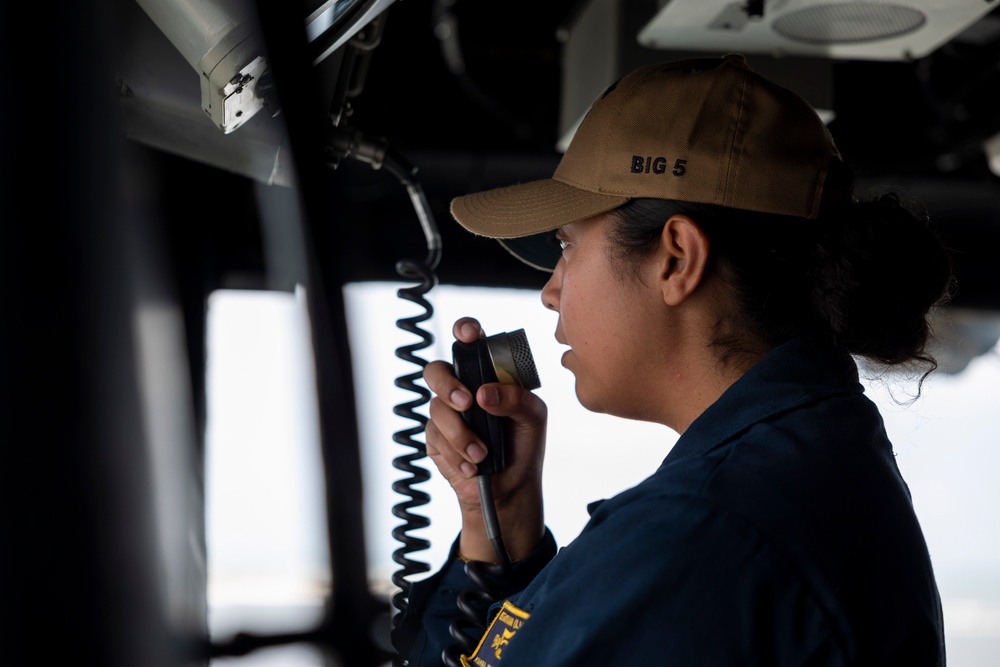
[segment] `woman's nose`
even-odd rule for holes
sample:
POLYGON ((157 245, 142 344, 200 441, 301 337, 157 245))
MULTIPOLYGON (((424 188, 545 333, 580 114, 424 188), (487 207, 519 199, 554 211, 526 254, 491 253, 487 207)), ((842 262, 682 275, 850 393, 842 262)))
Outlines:
POLYGON ((558 312, 559 296, 559 291, 561 280, 561 260, 552 275, 542 289, 540 297, 545 308, 558 312))

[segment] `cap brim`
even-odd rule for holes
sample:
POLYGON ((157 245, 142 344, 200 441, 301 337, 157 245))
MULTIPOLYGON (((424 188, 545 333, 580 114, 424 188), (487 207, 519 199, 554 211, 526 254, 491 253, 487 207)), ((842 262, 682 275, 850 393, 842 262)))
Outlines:
MULTIPOLYGON (((476 234, 498 239, 518 239, 551 231, 564 225, 614 209, 628 201, 627 197, 591 192, 551 179, 545 179, 457 197, 452 201, 451 212, 456 221, 468 230, 476 234)), ((556 248, 543 238, 533 241, 505 244, 508 250, 530 265, 551 270, 547 263, 537 261, 547 257, 546 246, 551 253, 556 248)))
POLYGON ((553 272, 561 254, 561 249, 557 242, 554 231, 550 230, 539 234, 522 237, 507 239, 498 239, 499 244, 518 259, 532 267, 544 271, 553 272))

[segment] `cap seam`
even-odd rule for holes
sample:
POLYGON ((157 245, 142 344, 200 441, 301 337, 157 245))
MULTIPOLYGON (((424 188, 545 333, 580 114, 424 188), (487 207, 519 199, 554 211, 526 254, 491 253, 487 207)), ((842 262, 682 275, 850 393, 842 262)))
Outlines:
MULTIPOLYGON (((621 100, 616 106, 613 116, 608 119, 609 121, 602 129, 601 155, 606 159, 608 156, 608 146, 610 142, 611 128, 615 127, 625 102, 628 98, 626 93, 630 94, 634 87, 630 88, 628 91, 620 89, 622 81, 619 81, 618 87, 621 100)), ((606 163, 611 161, 607 159, 595 160, 596 166, 596 172, 594 181, 601 189, 606 177, 606 172, 612 166, 606 163)), ((612 95, 616 91, 612 91, 612 95)))
POLYGON ((735 156, 737 152, 737 143, 742 140, 741 129, 744 116, 744 104, 748 82, 748 76, 742 75, 739 91, 738 107, 736 121, 730 146, 730 153, 726 168, 726 174, 724 186, 723 200, 728 207, 731 204, 733 193, 732 181, 735 170, 734 165, 735 156))
POLYGON ((636 190, 614 190, 607 188, 602 188, 594 189, 593 185, 581 183, 580 181, 570 179, 561 175, 557 178, 553 177, 552 179, 565 185, 579 189, 594 194, 613 197, 622 197, 631 198, 636 196, 636 190))

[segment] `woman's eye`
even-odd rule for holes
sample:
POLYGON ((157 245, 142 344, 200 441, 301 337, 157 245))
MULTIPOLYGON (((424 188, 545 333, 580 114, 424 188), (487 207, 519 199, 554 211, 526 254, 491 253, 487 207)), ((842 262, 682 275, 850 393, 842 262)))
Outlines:
POLYGON ((548 239, 550 243, 556 246, 560 249, 560 252, 565 251, 568 246, 569 246, 569 242, 557 234, 552 234, 548 239))

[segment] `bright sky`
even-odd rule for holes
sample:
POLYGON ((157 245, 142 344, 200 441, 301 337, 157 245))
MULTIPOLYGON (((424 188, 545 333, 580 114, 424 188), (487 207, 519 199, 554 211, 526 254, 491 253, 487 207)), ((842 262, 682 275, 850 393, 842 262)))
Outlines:
MULTIPOLYGON (((217 292, 210 301, 209 342, 208 520, 211 581, 210 598, 219 609, 268 599, 270 604, 295 606, 321 595, 326 564, 322 490, 304 297, 277 293, 217 292)), ((995 481, 1000 465, 1000 354, 996 348, 956 376, 941 375, 926 382, 921 399, 905 407, 893 402, 885 385, 870 382, 869 393, 882 410, 929 545, 945 603, 952 667, 976 667, 982 651, 963 648, 963 636, 1000 650, 1000 487, 995 481)), ((460 316, 477 316, 488 334, 524 328, 543 384, 537 392, 549 405, 550 421, 545 480, 548 523, 562 545, 571 540, 587 520, 586 504, 632 485, 654 471, 677 438, 664 427, 588 413, 575 400, 572 375, 558 363, 564 348, 554 341, 555 314, 542 307, 534 291, 437 286, 428 296, 436 312, 427 326, 437 343, 420 354, 427 360, 450 357, 451 323, 460 316)), ((393 458, 410 450, 392 441, 393 433, 414 424, 393 414, 392 407, 416 396, 394 386, 394 379, 416 368, 393 354, 397 347, 415 342, 413 335, 396 327, 396 319, 418 314, 419 306, 396 297, 397 284, 371 283, 348 286, 347 297, 363 454, 370 575, 389 591, 388 579, 397 568, 390 555, 401 545, 390 534, 399 522, 390 511, 402 498, 389 487, 404 474, 391 466, 393 458)), ((437 476, 421 487, 434 499, 419 512, 431 518, 432 527, 420 534, 432 541, 431 549, 413 555, 437 568, 459 529, 452 492, 437 476)), ((913 388, 904 384, 893 387, 896 396, 913 388)))

